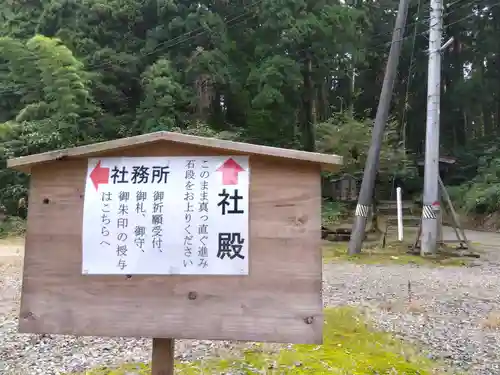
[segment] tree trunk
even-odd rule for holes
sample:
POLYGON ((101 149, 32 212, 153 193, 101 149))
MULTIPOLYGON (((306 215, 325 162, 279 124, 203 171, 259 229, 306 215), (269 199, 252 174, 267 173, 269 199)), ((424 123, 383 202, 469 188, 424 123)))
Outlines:
POLYGON ((302 135, 304 149, 307 151, 315 151, 315 127, 316 121, 315 98, 315 86, 312 79, 312 60, 309 55, 304 64, 304 69, 303 73, 304 81, 304 85, 303 106, 305 113, 303 124, 302 135))

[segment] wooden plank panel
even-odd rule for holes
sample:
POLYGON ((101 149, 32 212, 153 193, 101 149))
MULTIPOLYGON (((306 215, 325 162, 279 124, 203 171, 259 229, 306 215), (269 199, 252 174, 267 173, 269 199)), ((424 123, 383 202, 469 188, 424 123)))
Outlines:
MULTIPOLYGON (((252 156, 250 160, 250 276, 134 276, 128 279, 121 276, 81 276, 81 239, 83 207, 83 188, 87 164, 86 160, 61 161, 33 168, 31 185, 20 319, 19 327, 22 332, 109 336, 162 337, 262 341, 304 343, 320 343, 322 330, 320 226, 320 209, 321 204, 319 166, 301 163, 290 163, 252 156), (196 299, 187 298, 192 291, 196 293, 196 299)), ((173 145, 167 149, 147 147, 131 150, 122 156, 200 155, 200 149, 173 145)))

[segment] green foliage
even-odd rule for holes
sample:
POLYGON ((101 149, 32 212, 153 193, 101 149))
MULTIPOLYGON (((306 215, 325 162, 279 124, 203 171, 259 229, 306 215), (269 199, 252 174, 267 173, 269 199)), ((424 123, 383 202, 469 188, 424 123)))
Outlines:
POLYGON ((455 204, 467 213, 489 214, 500 210, 500 152, 498 157, 484 157, 480 159, 477 175, 469 182, 464 183, 458 186, 454 186, 448 189, 450 196, 455 204))
POLYGON ((179 80, 180 74, 172 68, 171 62, 165 59, 161 59, 149 66, 143 75, 142 82, 144 98, 140 105, 137 115, 137 128, 141 131, 150 132, 162 130, 171 130, 176 127, 183 127, 187 119, 185 113, 189 100, 189 92, 182 85, 179 80))
MULTIPOLYGON (((26 177, 5 169, 6 158, 161 130, 168 130, 221 137, 274 146, 338 153, 345 157, 344 171, 359 175, 365 161, 378 102, 397 5, 395 0, 376 2, 343 2, 336 0, 307 0, 222 2, 169 0, 165 2, 122 0, 56 0, 41 2, 0 0, 0 201, 12 215, 16 213, 16 201, 26 193, 26 177)), ((488 155, 498 142, 500 110, 498 104, 500 93, 500 51, 496 33, 500 28, 500 12, 492 0, 486 0, 480 10, 474 3, 455 5, 447 17, 446 38, 454 37, 453 45, 443 55, 443 85, 441 139, 444 152, 459 155, 462 163, 455 176, 447 176, 447 184, 469 183, 478 171, 477 159, 488 155)), ((427 41, 421 22, 411 22, 406 34, 416 32, 416 39, 405 37, 392 103, 391 116, 381 153, 379 179, 388 180, 395 174, 419 186, 411 159, 423 150, 426 97, 427 41)), ((495 193, 485 185, 477 188, 485 193, 468 201, 482 201, 479 205, 491 207, 495 193)), ((413 2, 407 19, 423 19, 413 2)))
POLYGON ((6 158, 160 130, 166 130, 274 145, 301 148, 301 133, 304 129, 304 51, 314 58, 316 66, 311 73, 317 81, 338 71, 338 62, 325 63, 325 58, 362 50, 365 34, 357 27, 365 18, 365 11, 345 6, 334 0, 297 2, 291 1, 278 7, 269 1, 252 4, 202 2, 197 4, 176 0, 160 3, 125 0, 56 0, 49 2, 20 5, 4 0, 0 14, 4 22, 0 27, 0 72, 3 87, 0 91, 0 130, 0 202, 14 215, 17 201, 26 194, 26 176, 5 169, 6 158), (328 42, 318 39, 328 37, 328 42))
MULTIPOLYGON (((355 119, 344 113, 339 113, 331 117, 328 121, 318 124, 318 133, 317 150, 326 153, 331 153, 343 155, 344 161, 342 168, 342 172, 355 175, 363 171, 371 142, 372 130, 372 120, 368 119, 361 121, 355 119)), ((399 177, 404 177, 408 179, 414 178, 417 173, 414 163, 410 156, 403 148, 398 145, 398 137, 395 122, 389 122, 386 127, 380 154, 378 171, 382 176, 392 177, 394 173, 399 177)))
MULTIPOLYGON (((187 363, 177 363, 175 372, 180 375, 219 375, 231 373, 276 375, 280 374, 297 375, 306 374, 310 375, 339 374, 366 375, 375 374, 438 375, 438 364, 425 358, 413 347, 385 333, 374 330, 362 315, 350 306, 325 309, 324 341, 323 345, 294 345, 290 347, 283 346, 271 348, 265 344, 255 344, 250 348, 240 351, 221 359, 209 359, 187 363)), ((116 369, 102 368, 89 371, 85 375, 124 375, 131 372, 145 375, 152 371, 148 364, 127 364, 116 369)))
POLYGON ((322 226, 328 226, 334 224, 339 223, 341 219, 345 217, 348 212, 346 205, 336 201, 323 200, 322 209, 322 226))
MULTIPOLYGON (((408 264, 415 264, 421 266, 436 267, 449 266, 453 267, 462 266, 467 266, 470 262, 462 257, 454 257, 450 255, 444 254, 423 257, 419 255, 414 255, 408 254, 408 243, 402 244, 396 241, 390 241, 384 248, 378 243, 365 243, 365 247, 361 253, 356 255, 348 255, 347 243, 333 243, 323 248, 323 258, 326 263, 337 262, 350 262, 358 264, 397 264, 401 265, 408 264)), ((414 236, 413 232, 406 235, 414 236)))
POLYGON ((237 140, 241 137, 239 132, 235 131, 216 131, 205 123, 198 121, 193 122, 195 123, 190 123, 186 128, 180 128, 176 127, 170 130, 177 132, 189 135, 208 137, 229 140, 237 140))

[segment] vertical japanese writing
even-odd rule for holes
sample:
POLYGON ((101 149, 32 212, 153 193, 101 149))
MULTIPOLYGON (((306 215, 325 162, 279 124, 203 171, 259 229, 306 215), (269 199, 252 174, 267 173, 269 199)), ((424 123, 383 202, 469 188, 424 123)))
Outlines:
POLYGON ((126 242, 128 235, 126 232, 129 224, 129 213, 128 204, 130 193, 126 191, 120 191, 118 195, 119 202, 117 216, 117 225, 118 233, 117 237, 116 254, 118 258, 117 267, 122 270, 126 268, 127 264, 126 259, 128 250, 126 242))
MULTIPOLYGON (((134 229, 134 242, 135 246, 139 248, 143 253, 144 251, 146 232, 146 227, 143 225, 136 225, 134 229)), ((146 215, 145 202, 147 198, 147 192, 140 190, 136 191, 136 197, 135 210, 136 214, 145 217, 146 215)))
POLYGON ((208 212, 209 214, 208 206, 209 202, 208 197, 208 187, 209 189, 208 179, 210 175, 209 169, 208 160, 203 160, 201 163, 201 170, 199 176, 201 180, 200 183, 200 195, 198 211, 200 215, 200 221, 198 227, 199 242, 198 251, 199 262, 197 267, 208 268, 208 251, 207 244, 209 237, 209 231, 207 222, 209 218, 208 212))
POLYGON ((232 194, 227 192, 225 188, 223 188, 221 193, 217 194, 222 198, 217 205, 217 206, 221 207, 221 211, 222 215, 231 214, 242 214, 245 212, 238 208, 239 200, 243 199, 243 196, 239 195, 238 189, 234 189, 232 194), (228 207, 232 205, 232 209, 228 207))
POLYGON ((110 208, 111 202, 111 192, 103 192, 101 195, 101 199, 103 203, 101 210, 101 240, 100 245, 110 246, 109 238, 110 234, 108 225, 110 225, 111 221, 109 214, 111 212, 110 208))
POLYGON ((187 267, 193 265, 192 254, 193 243, 192 226, 191 221, 192 223, 194 208, 194 194, 193 189, 195 185, 195 181, 196 177, 195 172, 195 160, 187 160, 185 168, 185 174, 184 178, 185 182, 185 190, 184 199, 186 202, 185 212, 184 245, 184 257, 183 263, 184 267, 187 267))
POLYGON ((163 274, 204 275, 248 275, 249 248, 250 238, 248 229, 249 194, 248 190, 250 171, 248 157, 242 156, 184 156, 135 157, 116 157, 89 160, 85 195, 82 237, 82 274, 158 275, 163 274))
POLYGON ((146 230, 145 226, 137 225, 134 229, 134 243, 143 253, 144 251, 146 230))
POLYGON ((153 200, 152 229, 152 247, 162 252, 162 248, 163 240, 162 241, 163 233, 162 227, 163 223, 163 209, 164 191, 154 191, 153 196, 153 200))
POLYGON ((136 213, 145 217, 146 215, 145 204, 146 199, 147 201, 147 193, 146 191, 138 190, 136 193, 136 213))
POLYGON ((219 233, 218 240, 218 249, 217 258, 223 259, 227 256, 230 260, 237 258, 244 259, 245 257, 241 253, 244 242, 244 238, 242 238, 241 233, 219 233))
MULTIPOLYGON (((240 232, 220 232, 218 235, 218 245, 217 258, 224 259, 226 258, 232 260, 236 258, 243 259, 246 257, 241 254, 245 240, 240 232)), ((218 202, 217 206, 221 208, 221 213, 223 216, 229 214, 236 214, 240 215, 244 214, 244 210, 238 207, 239 201, 243 199, 243 196, 239 195, 238 189, 235 189, 231 192, 226 191, 226 188, 223 188, 221 193, 217 194, 222 199, 218 202)))

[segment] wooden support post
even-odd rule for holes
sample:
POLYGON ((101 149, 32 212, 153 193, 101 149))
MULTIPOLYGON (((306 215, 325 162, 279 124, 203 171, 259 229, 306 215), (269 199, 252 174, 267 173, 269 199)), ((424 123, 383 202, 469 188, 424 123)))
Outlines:
MULTIPOLYGON (((462 238, 459 232, 459 223, 458 225, 455 219, 456 215, 453 207, 450 202, 446 199, 447 192, 440 184, 441 188, 441 194, 448 204, 448 209, 450 213, 452 216, 452 227, 458 240, 462 240, 462 238)), ((441 179, 439 182, 441 183, 441 179)), ((441 207, 444 208, 444 206, 441 207)))
POLYGON ((470 250, 472 250, 472 247, 466 236, 465 231, 461 225, 459 219, 458 215, 455 210, 453 206, 453 204, 444 184, 441 179, 439 175, 438 178, 438 182, 441 188, 441 191, 443 196, 447 202, 451 213, 452 214, 452 218, 457 229, 455 232, 457 235, 458 240, 462 240, 458 234, 457 230, 461 233, 464 241, 466 243, 470 250))
POLYGON ((419 248, 420 239, 422 231, 422 219, 420 219, 417 235, 414 242, 412 249, 412 250, 414 253, 416 249, 419 248))
POLYGON ((152 357, 152 375, 174 375, 174 362, 175 340, 172 338, 153 338, 152 357))

